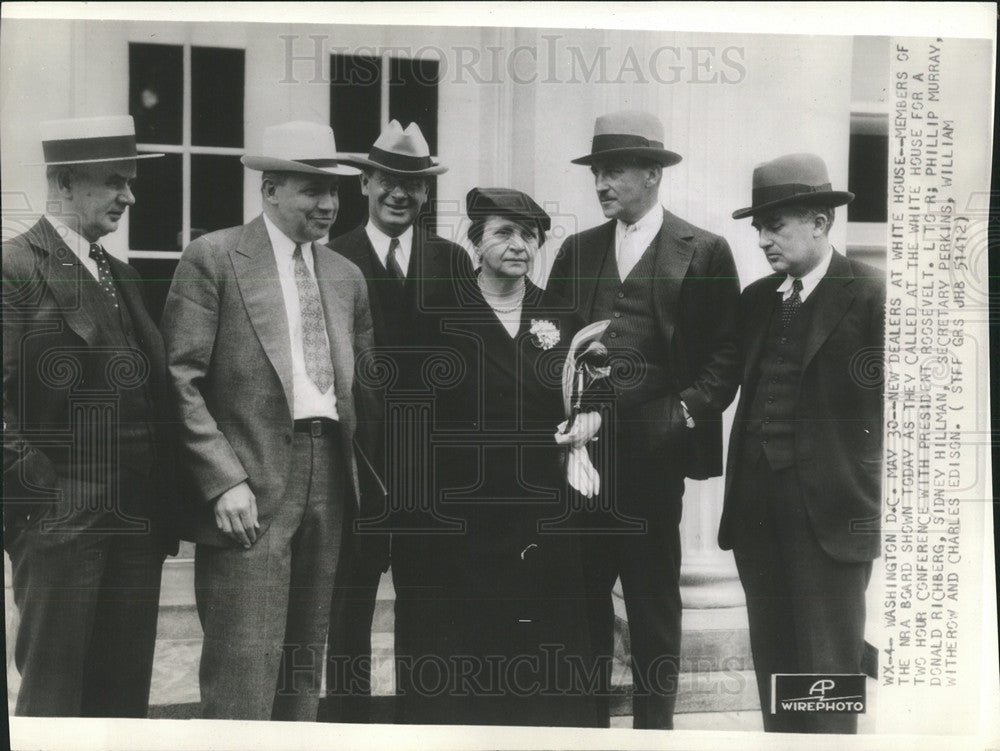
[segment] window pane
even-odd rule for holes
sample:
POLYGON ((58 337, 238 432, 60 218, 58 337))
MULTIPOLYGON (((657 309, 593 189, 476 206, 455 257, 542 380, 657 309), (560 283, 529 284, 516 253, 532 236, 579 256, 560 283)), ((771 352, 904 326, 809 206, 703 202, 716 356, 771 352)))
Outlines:
POLYGON ((888 159, 888 139, 887 135, 861 134, 855 133, 850 136, 850 145, 848 190, 855 194, 855 199, 848 206, 848 221, 859 222, 887 222, 888 159))
POLYGON ((243 182, 244 170, 237 156, 193 154, 191 158, 191 230, 192 238, 202 233, 243 224, 243 182))
POLYGON ((433 60, 420 60, 401 58, 390 58, 389 119, 397 119, 404 128, 411 122, 417 122, 428 143, 432 155, 437 153, 437 136, 439 61, 433 60))
POLYGON ((360 179, 356 176, 341 176, 339 180, 339 207, 337 217, 330 231, 330 240, 342 235, 354 228, 365 223, 368 217, 368 198, 360 193, 360 179))
POLYGON ((159 323, 167 295, 171 284, 178 259, 164 259, 136 258, 129 258, 129 263, 138 271, 143 280, 143 294, 153 320, 159 323))
POLYGON ((179 250, 182 213, 181 155, 177 154, 168 154, 160 158, 138 160, 135 190, 136 204, 130 208, 129 245, 132 250, 155 250, 172 251, 179 250))
POLYGON ((181 46, 171 45, 130 43, 129 48, 129 110, 135 121, 138 143, 180 144, 182 139, 183 77, 183 51, 181 46))
POLYGON ((242 148, 244 144, 243 122, 244 108, 244 49, 192 47, 192 144, 196 146, 209 146, 242 148))
POLYGON ((333 54, 331 58, 331 125, 334 130, 338 151, 367 153, 379 134, 381 121, 381 63, 377 57, 333 54))

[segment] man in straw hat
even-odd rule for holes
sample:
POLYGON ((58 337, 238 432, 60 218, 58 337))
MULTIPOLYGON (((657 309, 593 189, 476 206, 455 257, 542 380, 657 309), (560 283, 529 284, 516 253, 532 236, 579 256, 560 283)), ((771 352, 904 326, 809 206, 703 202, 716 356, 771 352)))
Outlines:
MULTIPOLYGON (((572 162, 590 166, 606 223, 566 239, 550 272, 549 290, 572 303, 585 321, 611 320, 602 338, 612 355, 612 383, 618 390, 611 477, 604 487, 605 504, 613 509, 604 533, 588 537, 584 551, 596 649, 604 661, 603 680, 607 689, 613 645, 614 614, 610 591, 620 577, 628 615, 632 657, 634 727, 639 728, 671 728, 676 697, 681 628, 679 524, 685 477, 702 479, 722 474, 721 413, 734 397, 737 383, 735 317, 739 288, 733 257, 725 240, 686 222, 660 207, 658 195, 663 169, 681 161, 681 156, 664 148, 664 128, 655 115, 625 110, 597 117, 590 153, 572 162)), ((608 702, 604 700, 599 725, 608 725, 608 702)))
POLYGON ((170 373, 181 420, 183 457, 195 489, 195 594, 205 635, 199 674, 204 717, 315 721, 331 597, 345 518, 360 503, 355 441, 365 445, 379 420, 380 400, 354 378, 355 357, 372 344, 372 326, 364 280, 357 268, 315 240, 326 235, 338 211, 338 175, 353 173, 339 162, 331 128, 307 122, 290 122, 264 129, 262 153, 242 158, 244 165, 261 173, 262 214, 247 224, 201 236, 184 251, 166 302, 163 319, 170 373))
MULTIPOLYGON (((752 205, 732 213, 734 218, 751 217, 760 245, 775 273, 750 285, 741 296, 739 312, 743 364, 741 396, 731 434, 727 464, 725 502, 719 535, 720 547, 733 550, 747 599, 751 644, 766 731, 850 733, 858 730, 856 713, 771 714, 772 674, 860 674, 864 647, 865 591, 879 546, 880 490, 882 443, 882 370, 885 290, 883 272, 835 253, 828 238, 836 207, 852 201, 852 193, 832 190, 824 161, 813 154, 791 154, 756 167, 753 174, 752 205)), ((801 698, 799 685, 783 698, 801 698)))
POLYGON ((48 185, 47 213, 31 228, 3 245, 4 544, 12 560, 13 594, 21 616, 14 657, 22 677, 15 710, 18 715, 146 717, 156 633, 161 570, 165 554, 177 548, 170 522, 176 515, 171 487, 173 451, 169 437, 165 358, 162 339, 144 305, 137 271, 108 253, 99 241, 114 230, 135 199, 136 160, 163 154, 137 154, 133 120, 128 115, 45 121, 40 128, 48 185))
MULTIPOLYGON (((397 388, 406 389, 406 380, 421 377, 413 371, 403 350, 413 342, 412 327, 418 315, 437 304, 449 287, 474 278, 470 257, 462 247, 419 226, 417 219, 428 198, 431 177, 446 172, 448 168, 431 160, 429 147, 417 123, 410 123, 404 130, 397 120, 389 121, 365 157, 356 157, 349 161, 363 170, 360 177, 361 193, 368 198, 368 221, 333 241, 329 246, 359 267, 366 278, 373 319, 375 343, 382 354, 393 358, 401 370, 397 388)), ((346 552, 331 612, 328 655, 327 688, 330 699, 323 720, 366 723, 370 718, 371 631, 379 581, 389 564, 390 508, 365 508, 350 551, 346 552)), ((391 487, 388 500, 394 508, 402 508, 401 488, 391 487)), ((405 585, 407 572, 399 572, 395 585, 405 585)))

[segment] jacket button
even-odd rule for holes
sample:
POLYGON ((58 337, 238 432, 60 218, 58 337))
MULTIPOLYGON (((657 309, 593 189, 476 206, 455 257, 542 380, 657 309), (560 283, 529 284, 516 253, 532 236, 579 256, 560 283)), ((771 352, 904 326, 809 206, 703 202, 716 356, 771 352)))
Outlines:
POLYGON ((616 311, 614 314, 614 317, 617 318, 621 318, 621 313, 616 311))
POLYGON ((788 337, 782 337, 780 341, 782 345, 783 344, 787 344, 788 339, 786 338, 788 337))
POLYGON ((612 338, 616 338, 617 336, 617 332, 612 331, 610 334, 611 339, 612 338))
POLYGON ((617 297, 620 299, 624 298, 624 292, 620 291, 617 293, 617 297))

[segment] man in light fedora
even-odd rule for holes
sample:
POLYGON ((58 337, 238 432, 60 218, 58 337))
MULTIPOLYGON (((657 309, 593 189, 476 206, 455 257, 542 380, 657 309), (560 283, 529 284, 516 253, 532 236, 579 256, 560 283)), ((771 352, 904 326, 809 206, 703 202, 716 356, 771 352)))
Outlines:
POLYGON ((17 715, 146 717, 156 633, 161 571, 165 555, 177 549, 171 523, 177 514, 171 481, 174 474, 163 341, 143 302, 138 272, 103 249, 100 238, 114 232, 133 203, 138 160, 163 154, 137 154, 133 119, 127 115, 44 121, 40 129, 48 186, 46 214, 24 233, 3 243, 3 263, 4 545, 12 560, 13 594, 20 616, 14 659, 22 677, 15 710, 17 715))
MULTIPOLYGON (((404 129, 397 120, 388 122, 366 156, 349 160, 361 169, 361 192, 368 198, 369 220, 333 241, 330 246, 360 268, 366 279, 373 320, 375 342, 380 354, 393 358, 401 374, 396 388, 405 389, 407 380, 419 378, 402 350, 413 342, 412 330, 417 317, 443 300, 457 298, 447 289, 474 279, 470 257, 462 247, 421 227, 418 218, 428 198, 431 177, 446 172, 448 168, 431 160, 429 147, 417 123, 411 123, 404 129)), ((323 720, 364 723, 370 719, 371 630, 380 576, 389 566, 389 508, 365 508, 335 594, 331 615, 327 678, 329 702, 323 720)), ((401 488, 389 487, 389 502, 395 508, 402 508, 401 488)), ((394 586, 407 586, 407 571, 394 572, 394 586)))
POLYGON ((361 504, 354 443, 367 447, 379 421, 380 399, 354 378, 355 358, 372 344, 372 324, 364 280, 357 268, 316 240, 326 235, 338 211, 338 175, 353 173, 339 161, 331 128, 307 122, 291 122, 264 129, 261 154, 242 157, 244 165, 261 173, 262 214, 248 224, 206 234, 184 250, 162 315, 170 373, 181 429, 182 457, 194 487, 195 595, 205 636, 199 672, 203 714, 206 718, 316 720, 330 605, 345 516, 361 504))
MULTIPOLYGON (((616 524, 586 538, 584 556, 597 652, 604 661, 604 689, 608 687, 613 644, 614 615, 611 592, 616 579, 620 578, 628 615, 633 677, 633 711, 635 728, 671 728, 676 697, 681 628, 679 525, 685 477, 703 479, 722 474, 722 412, 734 397, 737 385, 735 315, 740 288, 732 255, 724 239, 692 225, 661 208, 658 195, 663 169, 681 161, 681 156, 664 148, 664 127, 656 117, 645 112, 623 111, 597 117, 590 153, 572 162, 590 166, 606 223, 567 238, 558 253, 549 277, 548 290, 571 302, 584 321, 611 320, 602 338, 612 357, 611 383, 618 391, 611 475, 603 492, 619 523, 626 516, 634 526, 624 530, 616 524)), ((607 726, 609 705, 606 699, 597 724, 607 726)))
POLYGON ((739 307, 742 389, 729 444, 725 501, 718 540, 722 549, 733 549, 747 601, 752 652, 766 731, 849 733, 858 730, 855 713, 771 714, 772 674, 860 674, 864 649, 865 592, 879 544, 882 437, 882 371, 885 289, 883 272, 835 252, 828 239, 836 208, 853 200, 853 194, 832 189, 824 161, 814 154, 791 154, 757 166, 753 173, 752 205, 732 213, 735 219, 751 217, 760 245, 775 273, 750 285, 742 294, 739 307))

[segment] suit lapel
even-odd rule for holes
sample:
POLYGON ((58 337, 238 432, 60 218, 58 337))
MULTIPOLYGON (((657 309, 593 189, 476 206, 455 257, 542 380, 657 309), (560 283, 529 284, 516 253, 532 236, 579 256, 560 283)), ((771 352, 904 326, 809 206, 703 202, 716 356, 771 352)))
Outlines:
POLYGON ((148 312, 141 291, 128 266, 128 265, 109 255, 109 261, 116 278, 119 295, 128 312, 143 350, 150 360, 152 370, 158 377, 165 367, 162 354, 163 350, 160 334, 148 312))
POLYGON ((380 341, 383 337, 386 327, 385 321, 382 310, 381 299, 383 282, 372 281, 376 279, 385 279, 386 271, 377 260, 377 256, 363 225, 338 240, 336 249, 342 253, 346 258, 357 265, 366 279, 374 330, 378 332, 380 341))
POLYGON ((325 247, 314 243, 313 248, 316 274, 325 320, 335 378, 335 391, 342 420, 346 420, 348 416, 343 414, 344 409, 350 402, 354 368, 353 338, 353 307, 354 295, 346 293, 344 280, 341 273, 337 270, 332 251, 325 247))
POLYGON ((93 345, 100 335, 100 318, 105 307, 103 301, 94 297, 95 287, 93 277, 80 261, 78 257, 65 243, 51 224, 43 217, 32 229, 31 241, 43 254, 41 273, 45 283, 56 302, 57 309, 71 329, 88 344, 93 345))
POLYGON ((832 332, 848 310, 854 297, 848 286, 853 280, 853 274, 850 265, 844 257, 834 251, 827 273, 817 285, 809 299, 812 303, 813 315, 806 343, 802 370, 805 371, 813 357, 832 332))
POLYGON ((594 302, 600 274, 608 253, 614 253, 614 235, 615 221, 613 220, 600 227, 600 232, 596 233, 592 248, 580 248, 576 255, 578 262, 576 277, 581 296, 579 309, 582 313, 585 320, 592 320, 594 302))
POLYGON ((663 223, 657 237, 654 264, 655 271, 654 284, 654 303, 663 335, 669 339, 672 335, 681 286, 687 273, 694 251, 691 241, 694 236, 683 229, 676 217, 664 210, 663 223))
POLYGON ((751 332, 744 362, 744 383, 748 382, 750 375, 756 366, 778 298, 777 289, 780 285, 784 277, 774 276, 767 284, 763 285, 758 295, 759 299, 751 307, 749 314, 749 320, 741 323, 747 331, 751 332))
POLYGON ((290 413, 293 407, 292 368, 288 321, 274 253, 262 217, 257 217, 245 229, 231 255, 238 283, 250 321, 258 338, 281 382, 290 413))

